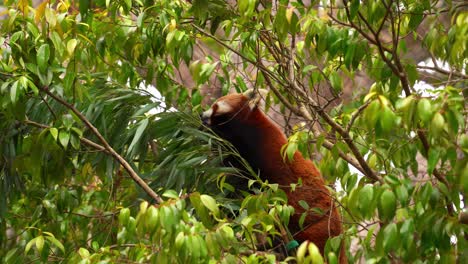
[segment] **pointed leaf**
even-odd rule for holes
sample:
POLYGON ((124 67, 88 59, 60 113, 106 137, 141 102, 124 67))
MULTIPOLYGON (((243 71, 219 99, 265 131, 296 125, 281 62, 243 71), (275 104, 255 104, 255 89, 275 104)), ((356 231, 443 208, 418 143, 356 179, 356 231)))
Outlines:
POLYGON ((32 239, 26 244, 25 249, 25 254, 27 254, 31 248, 36 242, 37 237, 32 239))
POLYGON ((49 57, 50 55, 50 48, 48 44, 44 44, 39 47, 39 48, 36 55, 37 59, 37 63, 40 71, 43 72, 47 69, 49 57))
POLYGON ((51 127, 49 130, 50 134, 53 136, 54 140, 57 140, 58 136, 58 129, 54 127, 51 127))
POLYGON ((382 194, 380 198, 380 201, 379 214, 383 220, 390 220, 395 215, 396 207, 396 197, 394 193, 390 190, 385 190, 382 194))
POLYGON ((18 81, 15 81, 11 87, 10 90, 10 98, 12 103, 15 104, 17 102, 19 93, 18 89, 19 89, 18 85, 18 81))
POLYGON ((64 130, 60 130, 59 135, 59 141, 61 145, 65 148, 67 148, 70 138, 70 135, 68 131, 64 130))
POLYGON ((64 253, 65 253, 65 250, 63 244, 58 240, 54 237, 52 236, 46 236, 45 238, 48 240, 58 248, 64 253))
POLYGON ((41 236, 38 236, 36 239, 36 240, 35 244, 37 249, 38 249, 39 253, 41 253, 43 249, 44 243, 44 238, 41 234, 41 236))
POLYGON ((134 137, 129 147, 128 152, 131 153, 133 149, 140 139, 143 133, 148 125, 149 121, 149 119, 145 119, 141 121, 137 129, 134 137))
POLYGON ((73 54, 75 49, 77 45, 77 40, 75 39, 70 39, 67 43, 67 50, 70 56, 71 55, 73 54))
POLYGON ((427 170, 428 174, 432 174, 433 171, 436 166, 440 156, 440 151, 433 147, 429 149, 428 156, 428 163, 427 170))
POLYGON ((429 120, 430 120, 431 116, 432 116, 431 105, 430 101, 428 99, 424 98, 420 100, 419 101, 417 107, 418 115, 421 120, 425 122, 429 120))
POLYGON ((35 22, 37 25, 41 21, 44 16, 46 6, 48 5, 49 1, 47 0, 48 1, 44 1, 36 8, 35 17, 35 22))
POLYGON ((211 196, 205 195, 201 195, 200 197, 202 202, 204 206, 210 210, 213 214, 213 215, 217 216, 219 212, 219 209, 217 205, 215 200, 211 196))

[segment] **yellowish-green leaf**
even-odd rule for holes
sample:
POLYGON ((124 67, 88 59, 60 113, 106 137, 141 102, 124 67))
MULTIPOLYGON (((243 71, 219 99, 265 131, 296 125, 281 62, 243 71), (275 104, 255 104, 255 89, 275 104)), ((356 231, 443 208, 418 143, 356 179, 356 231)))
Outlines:
POLYGON ((39 236, 36 238, 36 242, 35 243, 36 247, 40 254, 42 252, 44 245, 44 238, 41 234, 41 236, 39 236))
POLYGON ((86 259, 89 258, 90 254, 88 250, 85 248, 80 248, 78 251, 78 252, 82 259, 86 259))
POLYGON ((119 221, 120 225, 125 226, 127 225, 130 215, 130 209, 128 208, 122 208, 120 211, 118 219, 119 219, 119 221))
POLYGON ((67 49, 68 53, 70 56, 73 55, 73 54, 78 42, 77 41, 76 39, 70 39, 67 43, 67 49))
POLYGON ((310 242, 308 246, 308 252, 311 259, 312 263, 317 264, 323 264, 324 262, 323 258, 318 248, 314 243, 310 242))
POLYGON ((36 243, 37 237, 32 239, 26 244, 25 249, 25 254, 29 254, 28 253, 30 250, 33 244, 34 245, 36 243))
POLYGON ((28 16, 29 12, 29 1, 27 0, 18 0, 17 4, 18 8, 23 14, 26 18, 28 16))
POLYGON ((18 81, 15 81, 11 87, 10 90, 10 98, 12 103, 15 104, 18 99, 19 94, 18 91, 19 93, 18 81))
POLYGON ((366 102, 370 100, 374 96, 378 93, 375 92, 371 92, 369 93, 365 96, 363 101, 366 102))
POLYGON ((307 246, 309 242, 308 241, 304 241, 298 248, 296 254, 297 259, 297 263, 302 264, 300 263, 304 263, 305 255, 307 252, 307 246))
POLYGON ((42 1, 42 3, 36 8, 35 17, 35 23, 37 24, 43 19, 45 11, 45 9, 47 6, 49 2, 49 0, 45 0, 47 1, 42 1))
POLYGON ((431 105, 430 101, 428 99, 424 98, 418 101, 417 107, 418 115, 421 120, 425 122, 429 120, 430 120, 431 116, 432 116, 431 105))
POLYGON ((291 24, 291 20, 295 9, 292 5, 291 7, 287 8, 286 13, 286 18, 289 24, 290 22, 291 24))
POLYGON ((439 135, 440 133, 444 128, 445 124, 445 120, 443 116, 438 111, 434 116, 431 123, 431 128, 435 135, 439 135))
POLYGON ((36 59, 37 57, 37 63, 40 71, 43 72, 47 69, 49 57, 50 57, 50 48, 48 44, 42 44, 39 48, 37 52, 36 59))
POLYGON ((58 136, 58 129, 54 127, 51 127, 49 130, 50 134, 53 136, 54 140, 57 140, 58 136))
POLYGON ((214 198, 210 197, 212 196, 202 194, 200 197, 202 202, 204 206, 210 210, 213 214, 213 215, 218 216, 219 212, 219 209, 214 198))
POLYGON ((58 248, 64 253, 65 253, 65 250, 63 244, 53 236, 46 236, 45 238, 48 240, 54 245, 58 248))
POLYGON ((59 135, 59 141, 61 145, 65 148, 67 148, 70 138, 70 135, 68 131, 64 130, 60 130, 59 135))
POLYGON ((50 8, 46 7, 45 10, 45 16, 46 20, 51 28, 54 28, 57 22, 57 18, 55 12, 50 8))

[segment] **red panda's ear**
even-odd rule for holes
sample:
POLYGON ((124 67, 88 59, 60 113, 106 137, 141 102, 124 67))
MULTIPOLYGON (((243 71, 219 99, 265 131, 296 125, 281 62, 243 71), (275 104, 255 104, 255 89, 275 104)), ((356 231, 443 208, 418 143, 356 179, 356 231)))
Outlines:
POLYGON ((249 101, 249 106, 251 110, 255 109, 258 105, 261 99, 263 99, 267 96, 268 92, 268 90, 264 89, 249 89, 242 94, 247 97, 249 101))

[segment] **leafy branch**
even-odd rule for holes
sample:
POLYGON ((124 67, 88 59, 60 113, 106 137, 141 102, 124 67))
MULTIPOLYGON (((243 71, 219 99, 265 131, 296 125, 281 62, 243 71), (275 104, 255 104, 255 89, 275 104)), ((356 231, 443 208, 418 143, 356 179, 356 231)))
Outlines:
MULTIPOLYGON (((390 68, 394 75, 398 77, 406 96, 407 97, 412 95, 410 84, 407 73, 402 63, 399 55, 397 49, 399 42, 400 26, 401 20, 396 21, 391 8, 391 6, 396 3, 392 0, 387 4, 386 12, 383 23, 385 22, 385 19, 389 18, 391 26, 392 45, 391 49, 383 45, 382 41, 380 38, 381 27, 378 31, 375 31, 363 14, 357 10, 358 20, 366 26, 366 30, 354 23, 349 6, 349 1, 344 0, 343 3, 345 7, 346 15, 349 24, 340 21, 331 15, 329 16, 337 23, 350 27, 354 29, 372 44, 376 46, 380 56, 385 63, 390 68), (391 54, 391 59, 387 57, 386 53, 391 54), (367 29, 370 33, 366 33, 367 29)), ((431 147, 428 140, 425 132, 421 129, 417 129, 416 132, 421 142, 424 149, 424 154, 427 156, 431 147)), ((432 174, 441 182, 449 188, 451 188, 447 180, 441 172, 435 167, 432 174)), ((453 209, 451 205, 447 203, 447 209, 451 215, 453 213, 453 209)))
MULTIPOLYGON (((279 76, 265 66, 261 58, 257 58, 257 61, 253 61, 242 54, 242 53, 231 47, 215 36, 207 32, 193 23, 193 27, 202 34, 212 39, 221 45, 250 63, 259 69, 262 73, 268 86, 282 103, 295 114, 304 118, 308 121, 315 121, 313 117, 308 111, 304 105, 297 107, 290 103, 290 102, 273 83, 271 79, 275 80, 281 87, 291 87, 290 93, 299 94, 301 98, 295 98, 295 101, 299 102, 304 101, 312 108, 314 112, 324 119, 327 124, 328 124, 340 134, 350 149, 354 156, 354 157, 348 155, 341 151, 338 152, 339 156, 352 165, 373 181, 382 182, 382 179, 371 169, 358 149, 347 131, 337 123, 333 119, 315 100, 304 92, 300 87, 293 73, 289 71, 290 77, 279 76)), ((274 49, 269 49, 273 56, 277 61, 280 66, 284 64, 281 60, 284 56, 284 54, 278 54, 274 49)), ((334 144, 327 140, 325 140, 323 146, 330 150, 334 148, 334 144)), ((276 46, 274 43, 264 43, 266 47, 276 46)), ((288 65, 294 64, 294 57, 292 60, 288 65)), ((266 41, 265 38, 261 38, 262 41, 266 41)), ((290 54, 293 53, 289 50, 290 54)))
POLYGON ((73 112, 98 139, 101 142, 102 146, 88 140, 82 140, 86 144, 103 151, 105 151, 119 162, 135 182, 154 200, 159 203, 163 202, 162 198, 155 192, 149 186, 135 171, 127 161, 110 146, 110 145, 98 130, 82 113, 71 104, 66 101, 60 97, 54 94, 46 87, 41 87, 40 90, 73 112))

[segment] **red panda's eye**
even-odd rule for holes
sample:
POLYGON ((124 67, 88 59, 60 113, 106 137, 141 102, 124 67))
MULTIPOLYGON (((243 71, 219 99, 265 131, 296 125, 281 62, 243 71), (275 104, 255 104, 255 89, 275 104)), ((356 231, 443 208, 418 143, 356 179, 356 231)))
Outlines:
POLYGON ((213 113, 212 111, 212 115, 216 115, 218 109, 218 105, 216 104, 215 103, 212 107, 213 113))

